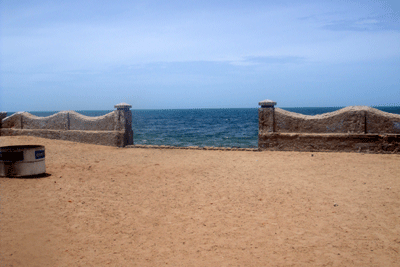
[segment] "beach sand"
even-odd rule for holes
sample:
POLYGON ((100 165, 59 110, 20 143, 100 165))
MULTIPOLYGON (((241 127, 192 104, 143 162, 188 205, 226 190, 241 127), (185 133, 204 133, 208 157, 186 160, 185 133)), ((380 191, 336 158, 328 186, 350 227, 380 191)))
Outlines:
POLYGON ((357 153, 212 151, 195 150, 119 148, 21 136, 4 137, 0 138, 0 145, 36 144, 45 146, 47 177, 30 179, 0 178, 0 252, 0 265, 11 266, 400 266, 400 155, 361 154, 357 153))

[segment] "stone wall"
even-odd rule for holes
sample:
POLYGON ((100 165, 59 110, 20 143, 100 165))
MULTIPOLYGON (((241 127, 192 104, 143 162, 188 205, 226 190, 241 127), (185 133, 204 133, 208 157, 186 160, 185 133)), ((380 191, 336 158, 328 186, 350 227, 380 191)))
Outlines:
POLYGON ((41 117, 35 116, 27 112, 19 112, 3 119, 1 123, 0 135, 28 135, 54 139, 68 140, 72 141, 121 147, 133 144, 132 117, 129 104, 122 103, 115 106, 118 109, 105 115, 96 117, 91 117, 85 116, 74 111, 63 111, 53 115, 45 117, 41 117))
POLYGON ((275 132, 296 133, 365 133, 365 109, 362 107, 348 107, 334 112, 322 114, 321 115, 309 116, 291 112, 278 108, 275 109, 275 132))
MULTIPOLYGON (((384 112, 371 107, 357 106, 351 106, 333 112, 312 116, 304 115, 288 111, 278 108, 274 108, 274 118, 275 128, 274 132, 291 133, 387 133, 400 134, 400 115, 384 112)), ((260 109, 260 113, 264 113, 269 112, 264 109, 260 109)))
POLYGON ((0 112, 0 130, 2 126, 2 120, 7 117, 7 112, 0 112))
POLYGON ((268 133, 270 134, 259 135, 258 145, 260 150, 283 151, 324 151, 347 152, 378 153, 386 154, 387 153, 395 153, 400 154, 400 134, 356 134, 352 133, 348 134, 342 134, 294 133, 268 133))
POLYGON ((73 111, 69 113, 69 130, 77 130, 98 131, 113 131, 118 129, 122 130, 124 128, 121 126, 119 126, 120 122, 118 119, 118 115, 119 111, 115 109, 115 111, 109 113, 105 115, 97 117, 88 117, 73 111))
POLYGON ((363 106, 351 106, 333 112, 312 116, 304 115, 288 111, 274 107, 276 103, 272 101, 268 100, 258 103, 262 106, 259 110, 259 149, 278 150, 321 151, 361 151, 381 153, 400 153, 400 115, 381 111, 374 108, 363 106))
POLYGON ((84 143, 103 145, 112 146, 124 147, 126 145, 123 141, 124 133, 123 131, 92 131, 70 130, 71 131, 63 130, 35 129, 18 129, 3 128, 1 131, 1 135, 6 136, 32 136, 44 138, 70 141, 84 143))
POLYGON ((64 111, 47 117, 38 117, 31 114, 27 112, 18 112, 2 120, 2 128, 21 129, 41 129, 64 130, 68 130, 68 111, 64 111))

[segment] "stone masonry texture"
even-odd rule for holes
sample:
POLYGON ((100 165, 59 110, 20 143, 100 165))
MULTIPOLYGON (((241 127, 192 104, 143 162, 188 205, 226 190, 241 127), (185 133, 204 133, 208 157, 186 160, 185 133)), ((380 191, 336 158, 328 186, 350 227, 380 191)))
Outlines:
POLYGON ((128 145, 133 145, 132 117, 131 112, 128 108, 127 110, 117 110, 113 111, 103 116, 95 117, 90 117, 82 115, 74 111, 63 111, 53 115, 45 117, 38 117, 26 112, 19 112, 3 119, 2 122, 0 132, 1 135, 28 135, 47 138, 73 141, 87 143, 122 147, 128 145))
POLYGON ((259 132, 258 145, 260 150, 287 150, 310 151, 363 151, 377 153, 400 153, 400 115, 384 112, 370 107, 358 106, 351 106, 332 112, 313 116, 309 116, 291 112, 278 108, 259 108, 259 132))

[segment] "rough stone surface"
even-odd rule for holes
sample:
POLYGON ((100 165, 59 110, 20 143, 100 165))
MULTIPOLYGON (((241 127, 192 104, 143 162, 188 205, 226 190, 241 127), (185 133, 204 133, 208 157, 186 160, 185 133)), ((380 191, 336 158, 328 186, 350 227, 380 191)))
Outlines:
POLYGON ((116 130, 124 131, 125 132, 124 137, 124 143, 127 145, 132 145, 133 143, 133 139, 132 120, 132 113, 130 109, 125 109, 127 108, 122 109, 118 108, 117 113, 118 118, 117 121, 118 121, 117 126, 115 129, 116 130))
POLYGON ((279 108, 259 108, 259 132, 258 145, 260 150, 287 150, 310 151, 364 151, 378 153, 399 153, 400 115, 384 112, 370 107, 358 106, 351 106, 332 112, 319 115, 311 116, 304 115, 283 110, 279 108))
POLYGON ((2 120, 2 128, 10 128, 21 129, 21 125, 22 115, 21 117, 22 113, 20 112, 16 112, 18 113, 15 113, 10 116, 9 116, 2 120))
POLYGON ((93 117, 85 116, 74 111, 63 111, 47 117, 39 117, 26 112, 20 113, 16 113, 8 117, 3 120, 3 128, 30 129, 41 129, 64 130, 77 130, 100 131, 109 131, 118 130, 116 131, 124 130, 126 126, 132 125, 132 118, 130 110, 126 111, 115 110, 103 116, 93 117), (125 114, 127 114, 128 118, 124 118, 125 114))
POLYGON ((76 130, 99 131, 103 131, 124 130, 119 124, 118 115, 118 111, 114 111, 102 116, 94 117, 85 116, 74 111, 68 111, 69 117, 69 130, 76 130))
POLYGON ((5 119, 3 118, 7 117, 7 112, 0 112, 0 120, 5 119))
POLYGON ((337 111, 313 116, 309 116, 287 111, 279 108, 275 108, 275 132, 298 133, 365 133, 365 121, 366 107, 347 107, 337 111))
POLYGON ((263 134, 270 133, 275 131, 274 116, 275 111, 274 113, 275 108, 271 107, 267 108, 260 108, 259 111, 259 134, 263 134))
POLYGON ((396 114, 389 113, 378 110, 377 109, 369 108, 368 112, 366 116, 366 133, 387 133, 400 134, 400 115, 396 114))
POLYGON ((68 113, 67 111, 63 111, 46 117, 39 117, 31 114, 27 112, 21 113, 21 128, 24 129, 42 129, 63 130, 67 130, 68 128, 68 113))
POLYGON ((0 128, 2 128, 2 120, 7 117, 7 112, 0 112, 0 128))
POLYGON ((259 140, 258 144, 260 150, 298 151, 329 151, 352 152, 379 153, 395 153, 400 154, 400 134, 387 134, 383 135, 373 134, 320 134, 298 133, 271 133, 269 134, 259 135, 259 140))
POLYGON ((72 130, 68 131, 62 130, 36 129, 12 129, 2 128, 0 131, 2 136, 19 136, 21 135, 32 136, 51 139, 64 140, 73 141, 83 143, 97 144, 99 145, 116 146, 120 147, 124 146, 123 140, 124 132, 122 131, 90 131, 72 130))
POLYGON ((85 116, 74 111, 63 111, 53 115, 45 117, 41 117, 35 116, 27 112, 22 112, 16 113, 2 120, 2 127, 1 135, 30 135, 47 138, 67 140, 86 143, 122 146, 133 144, 132 114, 127 105, 118 104, 124 106, 103 116, 95 117, 85 116), (33 130, 31 131, 11 131, 13 130, 33 130))
POLYGON ((259 134, 269 133, 273 128, 272 132, 289 133, 395 133, 400 133, 400 115, 384 112, 370 107, 356 106, 352 106, 341 109, 337 111, 313 116, 304 115, 284 110, 276 107, 271 115, 271 108, 259 108, 259 134))

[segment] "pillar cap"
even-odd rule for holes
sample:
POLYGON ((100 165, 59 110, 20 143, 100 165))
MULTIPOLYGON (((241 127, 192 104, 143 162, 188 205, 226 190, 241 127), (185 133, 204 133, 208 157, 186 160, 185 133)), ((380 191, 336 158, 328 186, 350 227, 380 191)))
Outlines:
POLYGON ((128 104, 123 102, 124 103, 120 103, 114 106, 114 108, 121 109, 130 109, 132 106, 128 104))
POLYGON ((257 104, 259 105, 263 108, 268 107, 274 107, 277 103, 271 100, 267 99, 266 99, 262 101, 257 104))

